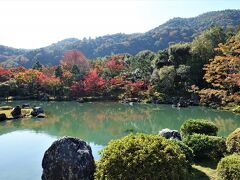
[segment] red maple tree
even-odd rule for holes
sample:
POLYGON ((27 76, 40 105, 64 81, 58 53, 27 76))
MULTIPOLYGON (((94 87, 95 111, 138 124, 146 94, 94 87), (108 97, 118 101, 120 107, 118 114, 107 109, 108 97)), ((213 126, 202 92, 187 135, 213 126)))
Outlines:
POLYGON ((90 67, 89 66, 88 60, 87 59, 83 53, 77 50, 70 50, 65 52, 63 58, 60 62, 60 63, 63 67, 67 69, 71 69, 73 65, 76 65, 79 69, 81 72, 85 72, 89 71, 90 67))

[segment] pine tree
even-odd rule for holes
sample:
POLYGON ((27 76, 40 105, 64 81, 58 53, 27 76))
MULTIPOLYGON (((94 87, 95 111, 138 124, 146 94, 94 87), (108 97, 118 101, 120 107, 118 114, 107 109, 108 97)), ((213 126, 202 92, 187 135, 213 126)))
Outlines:
POLYGON ((77 65, 73 65, 71 71, 72 74, 77 75, 81 72, 80 71, 77 65))
POLYGON ((57 66, 57 67, 55 71, 55 76, 61 78, 63 75, 63 70, 61 66, 57 66))
POLYGON ((33 69, 41 71, 43 66, 42 65, 39 61, 35 61, 37 62, 32 66, 32 70, 33 69))

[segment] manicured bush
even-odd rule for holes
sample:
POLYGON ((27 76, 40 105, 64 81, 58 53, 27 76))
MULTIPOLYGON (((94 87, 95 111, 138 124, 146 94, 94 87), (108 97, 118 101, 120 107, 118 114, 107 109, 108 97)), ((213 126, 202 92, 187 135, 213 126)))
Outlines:
POLYGON ((232 153, 236 152, 234 153, 240 153, 240 128, 238 128, 234 131, 227 137, 226 142, 228 152, 232 153))
POLYGON ((184 143, 192 149, 195 157, 194 158, 195 161, 200 161, 205 159, 212 160, 218 160, 222 157, 223 157, 226 151, 226 148, 225 139, 221 137, 213 136, 209 136, 201 134, 192 134, 194 135, 190 135, 185 138, 184 139, 184 143))
POLYGON ((217 175, 219 179, 226 180, 239 180, 240 178, 240 155, 238 154, 232 154, 234 155, 227 156, 221 159, 222 160, 218 163, 217 170, 217 175))
POLYGON ((176 140, 172 141, 175 142, 180 148, 185 155, 187 160, 190 164, 192 164, 194 159, 194 155, 193 150, 184 143, 181 141, 174 141, 176 140))
POLYGON ((216 125, 212 122, 211 121, 198 119, 199 120, 188 119, 190 120, 185 121, 182 125, 180 129, 181 133, 181 134, 184 138, 184 136, 195 134, 193 133, 199 134, 203 134, 212 136, 216 136, 218 131, 218 129, 216 125))
POLYGON ((135 134, 136 135, 131 134, 120 139, 110 141, 108 145, 101 151, 101 159, 97 163, 97 167, 95 175, 96 179, 150 179, 187 179, 188 175, 188 169, 189 165, 187 161, 185 156, 178 145, 173 142, 162 137, 157 135, 135 134))

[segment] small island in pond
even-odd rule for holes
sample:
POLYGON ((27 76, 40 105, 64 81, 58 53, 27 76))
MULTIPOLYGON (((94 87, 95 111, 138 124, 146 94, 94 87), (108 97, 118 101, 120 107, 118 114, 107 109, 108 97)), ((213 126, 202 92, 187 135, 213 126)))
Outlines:
POLYGON ((11 119, 15 119, 27 117, 35 117, 42 118, 46 117, 46 116, 43 109, 40 107, 35 106, 31 107, 30 106, 29 104, 23 104, 21 108, 18 104, 15 108, 14 106, 14 108, 10 106, 0 106, 0 121, 8 120, 11 119))

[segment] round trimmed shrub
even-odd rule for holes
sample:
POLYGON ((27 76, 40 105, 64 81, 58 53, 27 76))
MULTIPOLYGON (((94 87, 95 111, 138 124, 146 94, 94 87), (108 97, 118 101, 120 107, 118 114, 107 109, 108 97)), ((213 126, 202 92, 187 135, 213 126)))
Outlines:
POLYGON ((95 176, 96 179, 152 179, 154 176, 154 179, 187 179, 188 175, 189 164, 179 146, 163 137, 157 135, 137 134, 131 134, 120 139, 110 141, 106 147, 100 152, 101 156, 100 160, 97 162, 97 166, 95 176))
POLYGON ((194 134, 188 136, 184 139, 184 143, 191 148, 192 148, 194 155, 194 160, 196 161, 200 161, 205 159, 218 160, 223 157, 226 152, 226 148, 225 139, 221 137, 213 136, 209 136, 201 134, 194 134))
POLYGON ((227 137, 226 142, 228 152, 233 153, 240 153, 240 128, 238 128, 234 131, 227 137))
POLYGON ((181 141, 174 141, 180 148, 185 155, 188 162, 191 164, 193 163, 194 157, 193 150, 184 143, 181 141))
POLYGON ((222 160, 218 163, 217 170, 217 175, 219 179, 226 180, 239 180, 240 178, 240 155, 238 154, 232 154, 234 155, 227 156, 221 159, 222 160))
POLYGON ((185 121, 182 125, 180 129, 181 133, 181 134, 183 137, 188 135, 197 134, 203 134, 212 136, 216 136, 218 131, 218 129, 216 125, 212 122, 211 121, 198 119, 199 120, 190 119, 186 121, 185 121))

